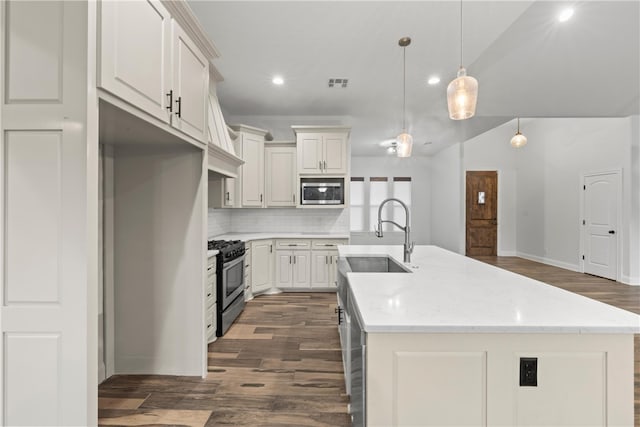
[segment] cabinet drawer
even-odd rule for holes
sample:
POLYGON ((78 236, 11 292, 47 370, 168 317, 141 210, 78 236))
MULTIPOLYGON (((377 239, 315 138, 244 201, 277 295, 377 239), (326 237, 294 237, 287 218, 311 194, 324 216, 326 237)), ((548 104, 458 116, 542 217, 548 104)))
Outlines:
POLYGON ((312 241, 312 249, 328 250, 332 249, 336 249, 338 245, 343 245, 348 243, 348 239, 319 239, 312 241))
POLYGON ((307 250, 311 248, 311 242, 308 240, 276 240, 276 249, 296 250, 300 249, 307 250))
POLYGON ((205 295, 206 299, 206 307, 210 307, 214 303, 216 299, 215 294, 215 288, 213 283, 207 283, 206 291, 205 295))
POLYGON ((212 341, 215 336, 215 304, 214 304, 208 308, 205 315, 205 323, 207 339, 208 342, 212 341))

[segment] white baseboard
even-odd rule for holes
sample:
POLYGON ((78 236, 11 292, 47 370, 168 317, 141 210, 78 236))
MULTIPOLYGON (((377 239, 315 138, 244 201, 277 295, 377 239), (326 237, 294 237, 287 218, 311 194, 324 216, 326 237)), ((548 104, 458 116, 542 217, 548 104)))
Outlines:
POLYGON ((640 277, 632 277, 623 275, 620 280, 620 282, 631 286, 640 286, 640 277))
POLYGON ((519 256, 517 255, 519 254, 515 251, 498 251, 498 256, 513 257, 519 256))
POLYGON ((580 266, 578 265, 568 263, 547 258, 534 255, 528 254, 521 252, 516 252, 518 257, 541 263, 573 271, 578 272, 582 272, 580 266))

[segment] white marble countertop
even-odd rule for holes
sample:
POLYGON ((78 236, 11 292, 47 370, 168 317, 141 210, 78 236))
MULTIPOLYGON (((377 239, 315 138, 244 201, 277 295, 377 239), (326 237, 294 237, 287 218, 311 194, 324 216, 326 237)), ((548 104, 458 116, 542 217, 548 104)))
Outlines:
MULTIPOLYGON (((434 246, 416 246, 412 256, 412 273, 347 273, 348 281, 366 332, 479 333, 618 333, 625 334, 640 333, 640 316, 626 311, 434 246)), ((340 245, 338 249, 340 256, 356 255, 387 254, 398 261, 402 261, 402 246, 352 246, 340 245)))
POLYGON ((317 233, 295 232, 249 232, 245 233, 229 233, 216 236, 208 239, 223 240, 237 240, 248 241, 266 239, 349 239, 349 233, 317 233))
POLYGON ((219 253, 219 250, 207 250, 207 258, 213 257, 219 253))

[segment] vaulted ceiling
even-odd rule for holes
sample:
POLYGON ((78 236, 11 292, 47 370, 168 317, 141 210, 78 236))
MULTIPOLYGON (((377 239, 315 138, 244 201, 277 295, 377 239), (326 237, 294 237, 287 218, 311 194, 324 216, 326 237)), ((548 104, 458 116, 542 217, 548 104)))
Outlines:
POLYGON ((378 143, 398 134, 402 128, 402 50, 397 43, 402 36, 411 36, 412 42, 406 51, 407 125, 414 138, 414 155, 429 155, 455 142, 470 138, 516 117, 603 117, 626 116, 640 113, 640 1, 464 1, 463 6, 463 62, 470 74, 479 80, 479 96, 476 116, 466 121, 453 121, 448 118, 445 86, 454 78, 460 62, 460 2, 454 1, 195 1, 189 5, 222 54, 215 64, 225 79, 218 87, 218 95, 224 112, 231 116, 268 116, 281 123, 283 116, 296 116, 295 125, 306 117, 315 117, 315 124, 326 117, 326 124, 352 124, 352 154, 357 155, 385 155, 378 143), (557 18, 559 12, 570 5, 576 11, 569 21, 561 23, 557 18), (348 88, 328 88, 329 78, 348 78, 348 88), (285 85, 277 86, 271 82, 273 75, 282 75, 285 85), (439 75, 441 83, 431 86, 426 82, 431 75, 439 75))

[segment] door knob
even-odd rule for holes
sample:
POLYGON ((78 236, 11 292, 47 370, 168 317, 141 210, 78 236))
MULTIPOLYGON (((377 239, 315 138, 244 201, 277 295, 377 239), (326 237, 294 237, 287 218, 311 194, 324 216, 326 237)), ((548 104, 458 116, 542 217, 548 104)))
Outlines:
POLYGON ((615 230, 609 230, 608 233, 611 234, 615 234, 615 230))

